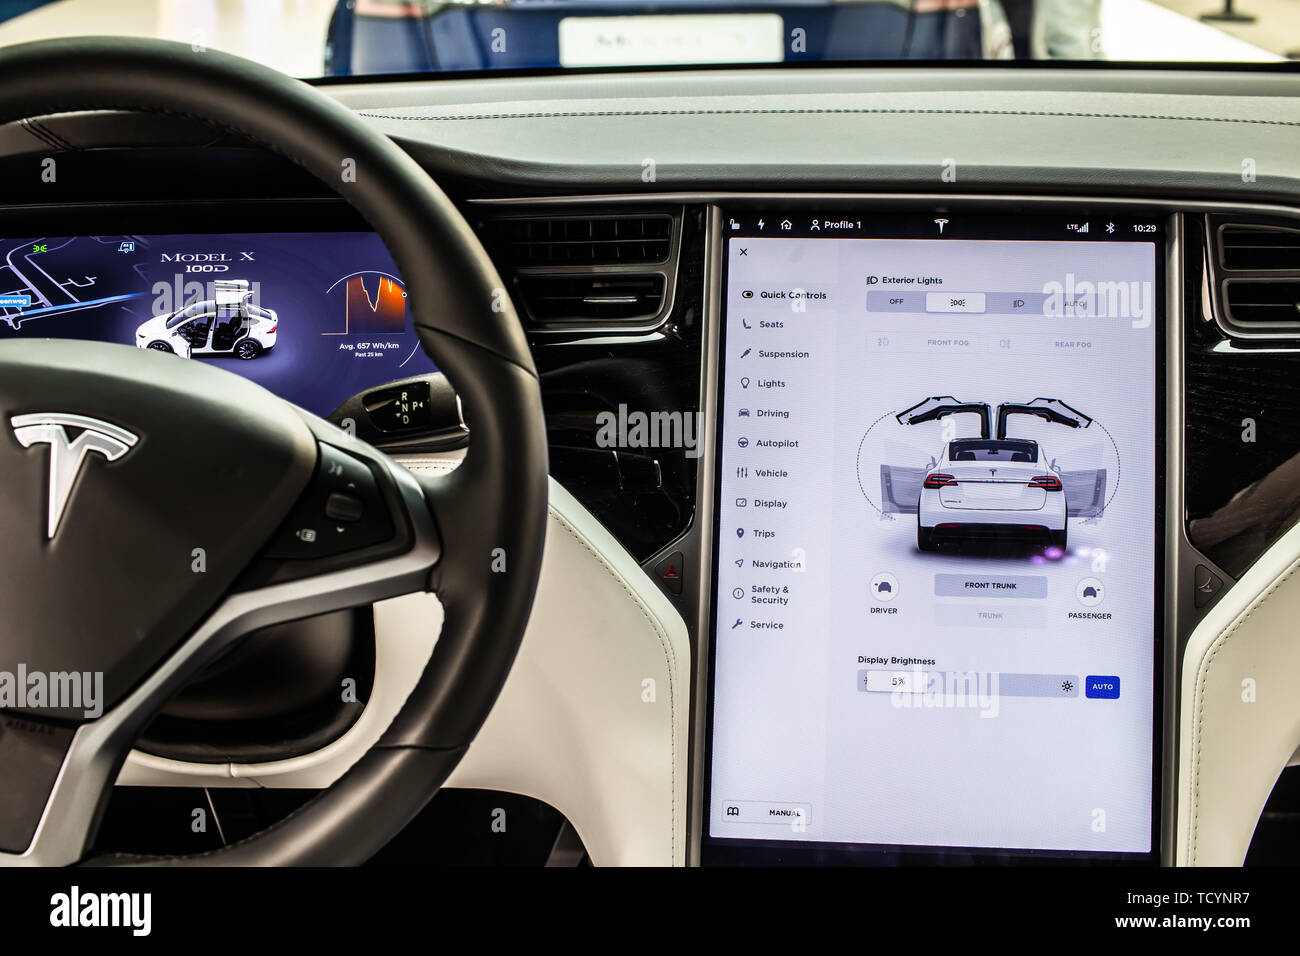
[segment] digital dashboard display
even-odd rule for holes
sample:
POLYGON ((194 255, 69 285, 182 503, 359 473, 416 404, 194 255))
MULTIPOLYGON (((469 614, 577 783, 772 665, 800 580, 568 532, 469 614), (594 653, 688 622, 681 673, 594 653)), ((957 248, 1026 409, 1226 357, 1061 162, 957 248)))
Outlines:
POLYGON ((706 845, 746 847, 841 844, 863 849, 1138 854, 1153 853, 1162 468, 1162 223, 1091 218, 869 217, 774 213, 726 217, 724 314, 720 362, 718 494, 706 845))
POLYGON ((168 235, 116 235, 12 238, 0 241, 0 340, 17 337, 77 338, 133 345, 187 360, 218 364, 319 415, 326 416, 356 393, 395 380, 434 371, 411 325, 403 284, 382 241, 373 232, 332 232, 168 235))

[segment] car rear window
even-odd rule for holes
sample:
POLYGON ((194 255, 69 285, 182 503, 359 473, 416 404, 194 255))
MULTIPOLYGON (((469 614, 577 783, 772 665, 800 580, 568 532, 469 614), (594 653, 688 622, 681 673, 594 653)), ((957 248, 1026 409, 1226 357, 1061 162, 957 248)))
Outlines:
POLYGON ((990 461, 1032 463, 1037 461, 1038 451, 1036 442, 1027 440, 958 440, 950 444, 950 460, 955 462, 964 461, 990 461))

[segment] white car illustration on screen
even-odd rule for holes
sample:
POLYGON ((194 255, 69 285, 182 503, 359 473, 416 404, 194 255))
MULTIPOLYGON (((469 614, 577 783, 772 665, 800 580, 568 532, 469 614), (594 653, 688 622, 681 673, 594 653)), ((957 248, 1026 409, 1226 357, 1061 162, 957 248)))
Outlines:
POLYGON ((1023 539, 1041 542, 1065 551, 1067 536, 1066 496, 1060 476, 1045 462, 1038 442, 1026 439, 961 438, 948 442, 940 459, 924 477, 919 499, 917 541, 921 551, 936 551, 944 539, 1023 539))
POLYGON ((916 514, 918 548, 924 552, 937 551, 942 544, 976 540, 1017 540, 1066 550, 1069 518, 1095 521, 1105 512, 1109 474, 1105 468, 1071 466, 1047 456, 1037 440, 1007 435, 1015 416, 1025 416, 1070 429, 1089 429, 1094 419, 1056 398, 1037 398, 1025 403, 1008 402, 995 406, 981 402, 964 402, 950 396, 933 396, 894 415, 900 425, 912 426, 953 419, 953 429, 969 436, 950 439, 937 456, 925 463, 904 461, 880 466, 882 514, 916 514))
POLYGON ((135 344, 141 348, 174 353, 183 357, 231 355, 244 360, 253 360, 275 346, 278 328, 277 312, 252 304, 253 291, 247 280, 218 280, 213 283, 213 298, 195 302, 174 312, 153 317, 138 327, 135 344))

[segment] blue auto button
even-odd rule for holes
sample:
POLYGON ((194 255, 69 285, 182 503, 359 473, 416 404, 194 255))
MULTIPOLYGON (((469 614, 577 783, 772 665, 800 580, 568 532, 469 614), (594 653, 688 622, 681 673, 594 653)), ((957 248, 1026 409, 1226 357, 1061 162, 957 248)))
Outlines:
POLYGON ((1085 679, 1085 694, 1086 698, 1109 699, 1118 699, 1120 695, 1120 679, 1116 676, 1109 676, 1087 675, 1085 679))

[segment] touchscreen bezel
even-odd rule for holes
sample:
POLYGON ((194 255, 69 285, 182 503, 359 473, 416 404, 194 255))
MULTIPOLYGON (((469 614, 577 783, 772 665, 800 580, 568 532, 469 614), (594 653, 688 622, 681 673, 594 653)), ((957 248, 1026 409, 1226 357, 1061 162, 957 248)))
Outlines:
MULTIPOLYGON (((1095 865, 1152 865, 1160 863, 1167 826, 1164 813, 1167 779, 1166 729, 1168 681, 1166 626, 1169 619, 1167 507, 1170 471, 1168 362, 1172 336, 1179 332, 1178 317, 1168 314, 1176 297, 1168 285, 1168 258, 1176 236, 1175 220, 1164 212, 1150 212, 1141 217, 1157 225, 1157 231, 1139 240, 1155 243, 1155 390, 1155 437, 1154 538, 1152 546, 1153 629, 1151 653, 1153 680, 1152 713, 1151 842, 1148 853, 1020 848, 894 845, 713 837, 709 832, 712 787, 718 568, 721 529, 719 509, 713 508, 707 541, 709 577, 702 581, 701 595, 707 606, 704 655, 707 662, 701 702, 703 730, 696 766, 702 777, 698 840, 701 865, 964 865, 1024 863, 1095 865)), ((709 315, 716 322, 712 396, 707 410, 716 424, 723 409, 727 322, 727 301, 729 224, 738 214, 752 220, 756 214, 775 224, 792 215, 825 214, 825 219, 855 218, 871 225, 860 233, 861 238, 928 238, 936 216, 956 218, 950 207, 915 210, 870 211, 851 205, 762 204, 716 208, 715 277, 709 288, 717 303, 709 315)), ((1044 240, 1058 235, 1067 223, 1098 219, 1097 212, 1080 207, 1064 206, 1051 212, 998 211, 995 207, 961 210, 963 238, 1044 240)), ((711 448, 712 501, 722 500, 721 448, 715 440, 711 448)))

